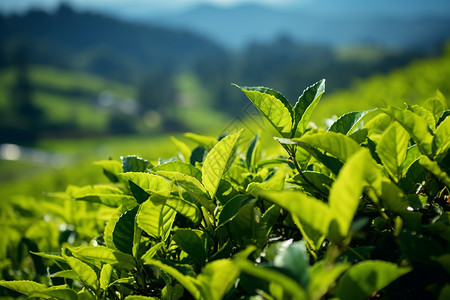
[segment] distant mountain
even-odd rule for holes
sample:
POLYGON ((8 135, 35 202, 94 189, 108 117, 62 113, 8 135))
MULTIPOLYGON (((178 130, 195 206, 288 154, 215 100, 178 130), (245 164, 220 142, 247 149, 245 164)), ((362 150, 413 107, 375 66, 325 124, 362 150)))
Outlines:
POLYGON ((140 25, 103 16, 97 14, 76 12, 67 5, 61 5, 58 10, 53 13, 35 10, 30 11, 23 15, 0 16, 0 66, 7 64, 16 48, 21 47, 27 48, 29 62, 79 69, 111 78, 128 81, 134 76, 162 69, 169 71, 177 71, 195 64, 198 60, 213 59, 223 59, 227 54, 222 48, 207 39, 181 29, 168 29, 153 25, 140 25))
POLYGON ((335 46, 358 44, 373 44, 406 49, 423 48, 431 44, 435 44, 450 37, 450 1, 445 0, 425 1, 401 0, 397 1, 379 0, 381 1, 333 0, 319 0, 317 1, 299 1, 297 5, 286 7, 275 8, 254 4, 249 4, 224 8, 211 5, 201 5, 181 13, 148 18, 152 22, 175 28, 189 29, 208 37, 228 48, 238 49, 252 42, 269 42, 281 35, 286 35, 298 41, 335 46))

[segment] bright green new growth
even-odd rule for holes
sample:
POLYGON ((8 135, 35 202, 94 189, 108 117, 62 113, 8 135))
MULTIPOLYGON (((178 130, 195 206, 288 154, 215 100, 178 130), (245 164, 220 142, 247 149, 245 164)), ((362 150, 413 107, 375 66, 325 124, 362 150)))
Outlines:
MULTIPOLYGON (((192 150, 182 140, 172 139, 182 153, 171 159, 161 159, 155 164, 135 156, 123 156, 120 161, 97 161, 111 184, 67 187, 65 201, 78 203, 90 208, 99 219, 90 219, 95 227, 91 240, 74 243, 66 239, 61 255, 44 252, 28 238, 21 245, 31 251, 35 282, 23 280, 0 281, 1 292, 12 290, 30 297, 46 299, 214 299, 349 299, 419 297, 424 299, 445 298, 448 292, 450 214, 448 204, 450 183, 449 168, 449 112, 442 99, 430 100, 423 105, 401 109, 393 107, 348 113, 340 117, 327 130, 308 126, 309 120, 324 92, 326 82, 322 80, 305 89, 294 107, 279 92, 263 87, 244 87, 240 88, 281 136, 276 138, 286 152, 279 156, 265 158, 259 134, 248 142, 241 141, 242 131, 217 138, 189 133, 183 136, 197 144, 192 150)), ((89 222, 83 219, 75 230, 89 222)))

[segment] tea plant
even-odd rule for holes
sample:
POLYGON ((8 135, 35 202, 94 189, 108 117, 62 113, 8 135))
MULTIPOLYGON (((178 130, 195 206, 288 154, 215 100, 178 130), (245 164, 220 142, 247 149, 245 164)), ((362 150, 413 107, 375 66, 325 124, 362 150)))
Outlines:
POLYGON ((58 299, 318 299, 326 298, 365 299, 369 297, 443 299, 450 297, 449 204, 450 177, 449 173, 450 121, 445 101, 437 96, 421 106, 415 105, 402 109, 394 107, 347 113, 336 120, 327 130, 309 127, 310 117, 325 90, 325 81, 321 80, 305 90, 294 106, 278 92, 264 87, 239 87, 281 135, 276 139, 286 151, 286 157, 264 158, 259 139, 256 135, 246 148, 239 147, 242 130, 219 138, 190 134, 185 136, 199 145, 192 150, 180 140, 174 140, 181 151, 171 160, 162 160, 156 165, 135 156, 122 157, 121 162, 110 160, 97 162, 110 181, 110 185, 69 186, 65 193, 72 199, 100 204, 114 209, 103 231, 88 244, 76 246, 65 243, 60 254, 34 251, 31 257, 43 259, 49 267, 47 282, 20 281, 0 281, 0 285, 31 297, 58 299))

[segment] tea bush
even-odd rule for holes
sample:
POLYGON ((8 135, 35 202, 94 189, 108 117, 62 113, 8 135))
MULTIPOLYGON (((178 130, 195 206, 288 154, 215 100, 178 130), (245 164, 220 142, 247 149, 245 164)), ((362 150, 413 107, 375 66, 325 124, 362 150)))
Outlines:
MULTIPOLYGON (((413 298, 432 299, 448 299, 450 295, 449 207, 450 121, 445 99, 439 94, 422 105, 412 105, 403 109, 392 107, 347 113, 339 118, 327 129, 311 128, 309 120, 325 89, 325 81, 321 80, 305 90, 294 106, 279 92, 263 87, 238 87, 280 134, 275 139, 285 150, 285 156, 265 158, 257 135, 244 147, 240 144, 241 130, 219 138, 190 134, 185 136, 199 145, 192 150, 180 140, 175 140, 180 152, 171 160, 160 160, 157 165, 136 156, 124 156, 121 161, 109 160, 97 162, 111 183, 106 185, 69 186, 65 193, 72 201, 86 201, 86 211, 71 211, 73 215, 87 214, 92 223, 88 229, 102 228, 91 240, 78 246, 63 238, 61 253, 40 252, 37 247, 30 247, 28 280, 0 280, 6 294, 18 293, 45 299, 320 299, 328 298, 361 299, 372 297, 391 299, 413 298), (101 220, 108 219, 105 227, 96 223, 101 220)), ((84 225, 79 219, 74 230, 84 225)))

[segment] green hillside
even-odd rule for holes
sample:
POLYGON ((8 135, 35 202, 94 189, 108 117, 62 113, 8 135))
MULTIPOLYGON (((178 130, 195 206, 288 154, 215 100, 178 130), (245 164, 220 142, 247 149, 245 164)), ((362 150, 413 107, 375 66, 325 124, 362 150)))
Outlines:
POLYGON ((446 97, 448 104, 450 99, 450 85, 448 79, 450 76, 450 45, 448 45, 444 53, 441 57, 419 60, 412 63, 406 67, 395 70, 386 75, 382 74, 376 74, 365 80, 359 80, 354 82, 351 88, 345 90, 337 91, 331 94, 325 94, 321 102, 314 113, 313 120, 320 123, 326 118, 335 115, 340 115, 349 111, 355 111, 367 109, 374 107, 384 107, 388 105, 402 106, 403 103, 414 104, 420 103, 429 98, 434 96, 438 90, 446 97))

